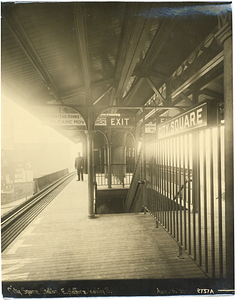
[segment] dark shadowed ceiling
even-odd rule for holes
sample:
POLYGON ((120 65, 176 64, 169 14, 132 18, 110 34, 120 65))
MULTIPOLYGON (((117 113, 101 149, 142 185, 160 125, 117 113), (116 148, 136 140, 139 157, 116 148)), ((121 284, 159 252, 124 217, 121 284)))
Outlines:
MULTIPOLYGON (((109 107, 108 112, 135 116, 137 122, 141 119, 141 106, 154 106, 147 110, 147 122, 159 115, 167 115, 172 116, 178 113, 179 109, 170 109, 170 106, 190 106, 207 98, 223 100, 223 48, 216 42, 215 35, 218 30, 218 15, 228 9, 226 4, 207 3, 135 2, 74 2, 56 3, 2 3, 2 44, 1 57, 2 96, 13 100, 39 118, 43 113, 60 112, 83 112, 83 116, 87 119, 87 108, 94 106, 95 117, 109 107)), ((78 142, 80 138, 80 128, 76 126, 58 126, 54 128, 73 141, 78 142)))

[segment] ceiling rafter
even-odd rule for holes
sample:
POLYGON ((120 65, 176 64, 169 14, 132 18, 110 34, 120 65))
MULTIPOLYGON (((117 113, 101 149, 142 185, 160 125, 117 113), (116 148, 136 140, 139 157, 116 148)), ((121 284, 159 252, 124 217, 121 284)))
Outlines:
POLYGON ((127 12, 127 15, 125 16, 124 25, 122 29, 121 37, 120 39, 118 53, 116 61, 115 72, 114 77, 117 83, 118 82, 119 82, 121 74, 125 59, 126 53, 128 49, 128 45, 130 44, 131 30, 130 22, 131 24, 132 22, 132 18, 131 20, 130 15, 133 15, 132 8, 131 6, 130 8, 130 4, 127 4, 126 10, 127 12), (132 13, 128 13, 129 11, 132 13))
POLYGON ((109 92, 112 88, 113 87, 108 87, 110 88, 107 88, 105 92, 96 100, 93 102, 93 105, 95 105, 109 92))
POLYGON ((101 80, 97 82, 91 83, 91 88, 92 90, 97 87, 104 85, 107 85, 105 84, 112 86, 110 87, 116 88, 117 86, 116 82, 111 78, 108 79, 102 80, 101 80))
MULTIPOLYGON (((156 118, 165 113, 171 110, 167 108, 169 107, 167 106, 157 106, 155 109, 155 110, 154 114, 149 117, 149 119, 154 118, 156 118), (157 110, 160 109, 161 107, 161 110, 157 110)), ((179 112, 180 113, 184 110, 188 109, 191 105, 187 106, 175 106, 178 105, 181 101, 181 99, 178 99, 173 102, 173 106, 170 107, 174 107, 172 108, 176 110, 176 108, 179 112)), ((138 115, 138 121, 143 119, 142 113, 141 115, 138 115)), ((143 107, 146 108, 154 108, 151 106, 146 106, 148 107, 143 107)))
POLYGON ((193 105, 194 104, 192 100, 187 97, 182 91, 180 94, 183 100, 185 100, 188 105, 193 105))
POLYGON ((89 53, 88 48, 87 35, 86 20, 85 9, 85 4, 83 3, 74 3, 74 18, 76 30, 77 40, 79 52, 81 53, 81 58, 83 69, 84 79, 86 90, 87 95, 86 100, 87 101, 91 102, 90 95, 91 84, 90 67, 89 53))
MULTIPOLYGON (((213 68, 223 61, 224 57, 224 54, 222 50, 221 52, 210 61, 191 77, 186 81, 178 88, 168 96, 172 96, 170 97, 175 98, 180 95, 180 97, 173 101, 174 108, 176 108, 176 106, 175 105, 179 103, 183 100, 185 100, 190 107, 192 103, 192 102, 183 92, 193 84, 199 79, 206 74, 213 68)), ((216 97, 220 99, 222 95, 218 93, 214 93, 210 91, 205 89, 203 92, 208 95, 212 97, 216 97)), ((155 112, 156 116, 166 112, 168 110, 162 106, 161 106, 162 110, 158 113, 159 112, 155 112)), ((149 83, 148 79, 147 80, 149 83)))
MULTIPOLYGON (((116 92, 116 96, 119 100, 121 98, 125 90, 132 75, 137 62, 143 49, 145 41, 151 27, 152 23, 152 18, 148 18, 142 14, 138 10, 139 6, 137 3, 137 6, 133 5, 133 9, 129 6, 128 14, 126 24, 123 31, 124 33, 121 43, 122 47, 119 50, 119 54, 116 71, 115 77, 118 81, 118 87, 116 92), (131 15, 137 16, 135 18, 131 18, 131 15), (120 53, 124 53, 123 55, 120 53)), ((142 11, 148 15, 150 11, 151 4, 145 3, 144 2, 142 11)))
MULTIPOLYGON (((138 77, 136 81, 136 84, 132 86, 132 87, 125 98, 123 102, 124 103, 128 101, 130 102, 132 98, 135 94, 139 87, 142 82, 141 77, 147 77, 148 75, 148 70, 151 66, 156 58, 163 47, 166 41, 169 36, 170 32, 175 25, 176 24, 175 17, 174 19, 167 21, 169 20, 164 20, 161 25, 157 31, 155 36, 148 50, 140 70, 136 71, 136 74, 138 74, 138 77)), ((163 81, 168 78, 166 76, 159 76, 161 78, 163 77, 163 81)), ((156 73, 156 78, 158 75, 156 73)), ((156 93, 158 92, 156 88, 156 93)))
POLYGON ((212 91, 208 89, 203 89, 201 92, 200 90, 200 94, 203 94, 208 96, 214 98, 222 100, 223 98, 223 94, 218 92, 212 91))
MULTIPOLYGON (((85 85, 77 88, 71 89, 67 91, 63 91, 61 94, 61 98, 64 99, 76 96, 82 94, 83 92, 86 93, 86 87, 85 85)), ((116 84, 114 80, 110 79, 105 79, 107 80, 102 80, 97 82, 91 83, 91 85, 90 87, 92 92, 95 88, 100 87, 106 85, 111 86, 109 87, 115 88, 116 84)))
POLYGON ((152 70, 147 70, 146 73, 147 76, 154 77, 159 79, 165 82, 166 81, 170 78, 164 74, 160 72, 161 73, 158 73, 152 70))
POLYGON ((166 100, 158 90, 155 86, 151 79, 148 77, 146 79, 148 83, 155 93, 160 99, 164 104, 166 101, 166 100))
POLYGON ((148 50, 144 60, 142 64, 141 69, 144 71, 150 68, 164 46, 167 40, 171 33, 171 30, 175 27, 177 19, 174 18, 170 19, 168 18, 163 21, 161 26, 159 27, 153 40, 148 50))
POLYGON ((222 50, 221 52, 205 65, 186 81, 182 84, 181 85, 181 86, 171 93, 171 97, 174 98, 178 96, 181 93, 188 88, 193 84, 199 79, 206 74, 212 69, 224 60, 224 54, 222 50))
POLYGON ((116 89, 113 87, 110 93, 109 101, 109 105, 113 105, 116 104, 115 101, 115 97, 116 89))
MULTIPOLYGON (((97 110, 97 111, 101 110, 103 111, 113 109, 122 109, 137 110, 141 109, 145 110, 158 109, 162 109, 171 110, 175 109, 182 110, 188 108, 188 106, 183 105, 179 106, 169 105, 162 106, 154 105, 149 106, 139 105, 131 105, 133 106, 127 105, 119 105, 117 104, 115 105, 110 106, 106 105, 90 105, 86 107, 84 106, 86 105, 68 105, 70 108, 78 110, 82 109, 86 110, 86 109, 94 111, 97 110)), ((51 107, 61 107, 60 105, 54 104, 56 105, 51 105, 51 107)), ((182 101, 180 100, 175 102, 177 104, 182 101)))
POLYGON ((214 50, 211 50, 211 41, 214 41, 215 39, 215 33, 217 32, 218 28, 218 26, 214 29, 213 30, 203 42, 198 45, 198 46, 186 59, 175 71, 172 76, 172 79, 170 80, 176 80, 176 78, 182 75, 187 68, 192 69, 190 70, 195 69, 194 65, 199 56, 204 52, 209 53, 213 52, 214 54, 214 50), (202 50, 206 47, 207 51, 202 50))
MULTIPOLYGON (((191 77, 186 81, 185 82, 180 84, 180 87, 179 87, 169 95, 166 95, 170 98, 174 98, 178 96, 178 95, 181 96, 173 101, 173 105, 175 105, 183 100, 185 100, 190 107, 193 103, 183 92, 208 72, 222 61, 223 61, 224 57, 223 51, 222 51, 210 61, 203 67, 199 70, 191 77)), ((203 47, 206 42, 212 38, 214 39, 214 32, 216 32, 217 28, 218 27, 216 27, 206 40, 205 42, 200 44, 197 48, 185 61, 173 74, 171 77, 171 83, 176 78, 178 70, 180 69, 184 72, 185 66, 189 66, 193 67, 194 61, 198 58, 201 47, 203 47), (192 57, 193 61, 191 62, 192 57)), ((146 78, 148 83, 149 83, 155 92, 156 95, 156 87, 154 86, 152 81, 147 78, 146 78)), ((163 113, 167 111, 167 109, 164 109, 159 113, 163 113)), ((161 96, 159 92, 158 96, 161 96)), ((140 72, 142 72, 141 69, 140 72)), ((157 114, 156 111, 155 114, 157 114)), ((152 45, 151 48, 152 50, 152 45)))
POLYGON ((58 102, 64 104, 64 103, 59 94, 59 92, 54 82, 44 64, 36 50, 34 46, 26 32, 21 22, 15 12, 13 8, 7 7, 9 8, 6 8, 2 17, 8 26, 15 37, 19 44, 26 54, 27 56, 34 66, 39 73, 41 77, 45 83, 50 93, 52 93, 58 102))
POLYGON ((144 79, 143 77, 137 77, 134 84, 133 84, 131 89, 129 91, 125 97, 123 101, 123 103, 125 103, 129 104, 137 91, 141 85, 144 79))

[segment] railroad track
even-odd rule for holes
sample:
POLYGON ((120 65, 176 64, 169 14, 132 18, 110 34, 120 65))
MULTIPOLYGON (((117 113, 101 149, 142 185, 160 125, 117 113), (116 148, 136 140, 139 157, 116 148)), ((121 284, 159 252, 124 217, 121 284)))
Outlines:
POLYGON ((3 252, 18 235, 37 217, 40 213, 71 181, 75 177, 75 172, 68 174, 47 187, 8 213, 2 216, 1 221, 1 252, 3 252))

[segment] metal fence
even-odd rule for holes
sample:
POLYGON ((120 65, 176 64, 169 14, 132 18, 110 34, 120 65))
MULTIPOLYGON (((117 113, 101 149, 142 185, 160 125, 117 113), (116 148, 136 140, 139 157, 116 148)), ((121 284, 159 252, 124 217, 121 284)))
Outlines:
POLYGON ((41 177, 36 178, 32 179, 34 180, 34 194, 35 194, 40 191, 44 188, 48 186, 57 180, 69 173, 68 169, 64 169, 56 172, 41 176, 41 177))
POLYGON ((212 128, 178 136, 158 141, 154 148, 154 154, 151 161, 147 165, 146 179, 148 180, 147 193, 147 207, 157 220, 189 255, 212 277, 224 277, 225 271, 225 247, 226 249, 225 236, 224 165, 224 127, 212 128), (156 196, 153 191, 157 191, 156 196))
MULTIPOLYGON (((210 278, 221 278, 225 277, 226 271, 226 252, 225 217, 224 150, 224 126, 219 126, 161 139, 150 143, 146 143, 145 149, 146 157, 146 178, 142 177, 143 172, 139 172, 140 176, 134 184, 135 191, 138 181, 147 183, 138 187, 142 189, 136 199, 137 204, 132 205, 135 208, 129 211, 140 211, 142 206, 153 215, 156 221, 156 225, 161 225, 171 235, 178 245, 181 253, 181 249, 185 250, 196 263, 210 278)), ((126 207, 133 207, 130 203, 133 199, 132 193, 130 199, 127 199, 126 207)), ((143 163, 141 162, 139 167, 143 168, 143 163)))
MULTIPOLYGON (((111 185, 115 185, 120 186, 130 185, 132 179, 134 168, 134 164, 111 164, 111 185)), ((96 181, 98 186, 107 186, 108 184, 108 177, 109 175, 108 170, 108 166, 109 165, 105 164, 98 167, 96 168, 95 173, 96 181)))

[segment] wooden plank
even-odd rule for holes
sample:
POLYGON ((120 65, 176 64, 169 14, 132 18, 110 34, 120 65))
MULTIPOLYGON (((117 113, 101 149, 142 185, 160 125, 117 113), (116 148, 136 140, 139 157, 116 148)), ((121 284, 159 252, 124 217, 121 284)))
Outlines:
POLYGON ((144 215, 143 213, 133 214, 102 215, 95 219, 87 219, 87 181, 78 182, 74 180, 51 203, 30 226, 2 253, 3 281, 14 279, 19 281, 24 275, 24 280, 56 280, 109 279, 178 278, 207 278, 204 274, 188 256, 183 259, 178 259, 178 249, 176 244, 162 227, 156 228, 154 219, 148 214, 144 215), (12 255, 11 250, 14 246, 19 245, 12 255))

